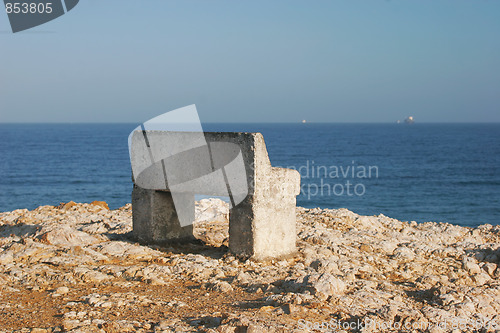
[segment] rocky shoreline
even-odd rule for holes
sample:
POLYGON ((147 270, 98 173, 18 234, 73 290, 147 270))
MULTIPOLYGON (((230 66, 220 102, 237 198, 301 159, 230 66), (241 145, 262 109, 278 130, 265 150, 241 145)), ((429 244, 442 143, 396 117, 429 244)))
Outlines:
POLYGON ((0 214, 0 332, 302 332, 500 332, 500 226, 485 225, 469 228, 443 223, 402 222, 385 216, 361 216, 345 209, 331 210, 297 208, 298 254, 295 258, 263 263, 239 260, 227 252, 228 230, 228 206, 219 199, 197 201, 195 233, 200 242, 163 247, 138 245, 131 237, 132 222, 130 205, 110 211, 105 203, 79 204, 71 202, 57 206, 42 206, 31 211, 24 209, 0 214))

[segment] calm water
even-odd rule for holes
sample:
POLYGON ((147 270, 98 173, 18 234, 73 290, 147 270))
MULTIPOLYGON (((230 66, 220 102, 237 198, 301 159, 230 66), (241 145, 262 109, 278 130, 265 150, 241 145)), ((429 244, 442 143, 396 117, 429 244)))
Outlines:
MULTIPOLYGON (((416 124, 412 125, 382 124, 204 124, 206 131, 258 131, 264 134, 271 162, 274 166, 293 167, 299 170, 302 176, 302 192, 297 201, 299 206, 331 208, 345 207, 361 214, 382 214, 402 220, 429 221, 442 221, 469 226, 485 223, 500 224, 500 124, 416 124)), ((138 124, 0 124, 0 212, 21 208, 34 208, 40 205, 54 205, 72 200, 78 202, 106 200, 112 208, 117 208, 129 202, 132 185, 127 143, 128 134, 138 124)))

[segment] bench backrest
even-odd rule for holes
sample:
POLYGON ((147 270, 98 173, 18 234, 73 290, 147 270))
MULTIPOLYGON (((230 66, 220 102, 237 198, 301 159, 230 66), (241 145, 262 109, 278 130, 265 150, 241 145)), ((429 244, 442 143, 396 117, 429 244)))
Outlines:
POLYGON ((259 133, 229 132, 181 132, 159 131, 135 131, 131 137, 130 152, 134 183, 138 186, 146 189, 163 190, 174 192, 226 196, 230 196, 234 205, 240 202, 249 194, 254 194, 257 181, 262 180, 268 175, 271 167, 263 136, 259 133))

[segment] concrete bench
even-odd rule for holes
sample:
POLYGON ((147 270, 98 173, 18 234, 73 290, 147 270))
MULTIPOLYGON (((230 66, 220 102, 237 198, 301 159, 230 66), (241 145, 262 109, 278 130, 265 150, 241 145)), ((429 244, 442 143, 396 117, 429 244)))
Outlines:
POLYGON ((154 131, 137 131, 132 134, 130 144, 132 165, 143 163, 145 170, 139 175, 134 175, 134 187, 132 195, 133 221, 133 235, 139 242, 159 244, 194 239, 193 232, 195 194, 203 194, 216 196, 230 196, 231 206, 229 216, 229 250, 240 257, 262 260, 293 255, 296 251, 296 197, 300 191, 300 174, 294 170, 271 167, 263 136, 259 133, 209 132, 203 133, 154 131), (168 157, 160 161, 155 157, 160 149, 169 150, 168 157), (146 164, 155 162, 153 166, 146 168, 146 164), (217 176, 225 181, 213 181, 217 176), (153 141, 157 151, 151 149, 153 141), (209 173, 212 177, 207 179, 209 173))

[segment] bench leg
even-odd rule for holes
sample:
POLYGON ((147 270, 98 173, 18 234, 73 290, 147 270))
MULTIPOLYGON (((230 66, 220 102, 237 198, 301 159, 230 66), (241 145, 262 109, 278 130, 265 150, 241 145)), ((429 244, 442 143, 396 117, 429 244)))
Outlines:
POLYGON ((258 198, 254 196, 249 196, 241 203, 232 208, 230 212, 229 235, 229 243, 230 251, 241 257, 252 258, 259 261, 263 260, 284 258, 295 255, 297 251, 296 246, 296 212, 295 214, 296 200, 295 195, 282 196, 282 192, 273 194, 267 193, 266 197, 258 198))
MULTIPOLYGON (((154 243, 159 244, 171 242, 186 241, 190 241, 195 239, 193 235, 193 224, 181 228, 171 193, 166 191, 161 191, 149 190, 134 186, 132 194, 133 224, 133 234, 134 238, 143 243, 154 243)), ((182 200, 184 204, 190 206, 192 213, 192 218, 194 222, 194 194, 176 194, 176 196, 183 196, 182 200)))
POLYGON ((254 210, 255 205, 253 196, 249 195, 240 203, 231 209, 229 213, 229 245, 230 251, 240 257, 248 258, 254 255, 254 236, 253 232, 254 210))

